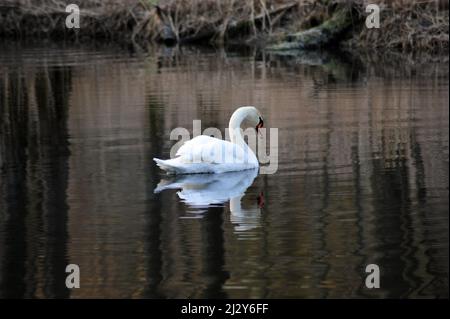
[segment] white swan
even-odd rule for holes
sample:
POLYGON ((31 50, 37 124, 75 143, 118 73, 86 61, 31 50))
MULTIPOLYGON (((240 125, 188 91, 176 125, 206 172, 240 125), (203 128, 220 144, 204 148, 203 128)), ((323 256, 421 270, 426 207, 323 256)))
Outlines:
POLYGON ((237 109, 232 115, 229 122, 229 131, 231 142, 204 135, 197 136, 183 144, 177 152, 175 158, 166 160, 154 158, 154 160, 161 169, 173 174, 217 173, 246 170, 259 167, 259 162, 255 155, 248 145, 245 143, 240 126, 244 120, 248 120, 251 125, 255 125, 256 131, 263 126, 263 120, 258 110, 252 106, 245 106, 237 109))

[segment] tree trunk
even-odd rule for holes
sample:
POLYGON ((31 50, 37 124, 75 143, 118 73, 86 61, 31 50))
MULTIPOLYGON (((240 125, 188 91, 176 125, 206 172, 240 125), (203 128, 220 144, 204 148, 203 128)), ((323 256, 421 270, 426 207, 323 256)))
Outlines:
POLYGON ((281 50, 299 50, 318 49, 339 41, 344 33, 352 26, 352 10, 350 6, 344 5, 344 6, 337 8, 333 15, 327 20, 318 26, 310 29, 287 35, 283 42, 270 46, 269 49, 274 51, 281 50))

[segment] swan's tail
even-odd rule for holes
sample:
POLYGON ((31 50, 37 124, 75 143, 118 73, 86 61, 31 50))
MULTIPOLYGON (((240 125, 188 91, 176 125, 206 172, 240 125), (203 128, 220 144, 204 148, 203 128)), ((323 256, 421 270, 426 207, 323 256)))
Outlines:
POLYGON ((153 158, 153 159, 159 167, 169 173, 174 174, 181 173, 180 169, 177 166, 173 165, 172 160, 162 160, 157 158, 153 158))

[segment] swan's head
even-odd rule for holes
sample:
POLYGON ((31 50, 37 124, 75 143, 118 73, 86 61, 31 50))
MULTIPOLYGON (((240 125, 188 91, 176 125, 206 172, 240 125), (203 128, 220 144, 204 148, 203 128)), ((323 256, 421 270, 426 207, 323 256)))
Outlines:
POLYGON ((263 118, 260 112, 253 106, 245 106, 237 109, 234 113, 231 119, 235 118, 239 118, 240 121, 245 120, 248 125, 252 127, 255 127, 257 134, 259 131, 259 129, 263 127, 264 123, 263 118))

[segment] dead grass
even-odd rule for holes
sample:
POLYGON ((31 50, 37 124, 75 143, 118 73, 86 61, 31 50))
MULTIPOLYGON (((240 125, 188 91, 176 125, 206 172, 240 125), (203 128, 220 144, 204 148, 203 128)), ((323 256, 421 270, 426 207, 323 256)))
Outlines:
POLYGON ((190 40, 224 42, 236 36, 245 40, 258 37, 265 37, 310 27, 321 23, 329 17, 334 5, 344 3, 355 8, 355 22, 348 45, 352 47, 385 50, 413 51, 418 50, 430 52, 448 50, 449 15, 448 10, 448 0, 375 0, 381 7, 381 30, 364 28, 365 0, 168 0, 78 0, 81 11, 81 27, 78 31, 65 28, 65 19, 68 15, 65 11, 66 2, 61 0, 0 0, 0 36, 20 37, 50 37, 76 39, 85 38, 102 38, 127 41, 158 41, 171 38, 175 41, 190 40), (157 1, 158 7, 153 6, 157 1))
POLYGON ((80 8, 80 29, 69 29, 65 27, 67 1, 57 0, 0 0, 0 36, 6 36, 18 38, 35 37, 51 37, 77 39, 86 37, 91 38, 98 37, 110 39, 131 39, 137 37, 144 39, 150 35, 149 29, 146 27, 149 21, 150 8, 146 3, 135 0, 125 0, 121 1, 115 0, 81 0, 77 2, 80 8))
MULTIPOLYGON (((412 0, 408 1, 398 0, 391 1, 384 0, 379 1, 381 10, 380 29, 370 29, 363 27, 360 28, 360 32, 354 32, 354 36, 350 42, 353 46, 372 49, 405 51, 410 52, 414 51, 431 52, 448 51, 449 35, 449 21, 448 0, 412 0)), ((360 15, 365 17, 364 6, 360 4, 358 7, 360 15)))

